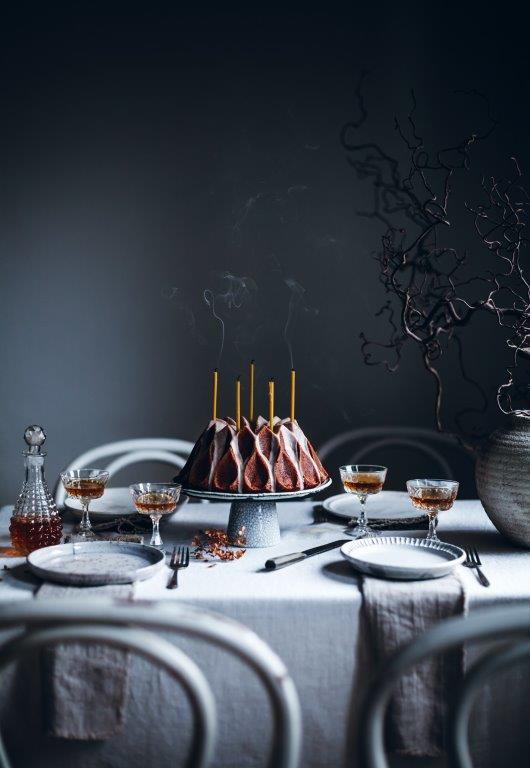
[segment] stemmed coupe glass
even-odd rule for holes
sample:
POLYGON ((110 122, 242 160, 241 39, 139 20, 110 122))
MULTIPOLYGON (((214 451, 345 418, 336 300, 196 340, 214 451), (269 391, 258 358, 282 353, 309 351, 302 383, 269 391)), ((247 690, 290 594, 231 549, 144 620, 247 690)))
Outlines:
POLYGON ((429 530, 426 538, 431 541, 438 542, 441 540, 437 537, 438 514, 441 511, 448 511, 452 506, 458 493, 459 483, 455 481, 430 479, 414 479, 407 481, 407 489, 413 506, 427 513, 429 524, 429 530))
POLYGON ((145 515, 149 515, 153 525, 150 545, 163 550, 163 542, 159 530, 159 523, 162 516, 170 513, 175 509, 179 499, 182 485, 169 483, 140 483, 129 486, 137 513, 145 515))
POLYGON ((109 478, 109 473, 104 470, 88 468, 68 470, 61 473, 61 478, 66 494, 70 497, 79 500, 83 510, 81 522, 79 526, 79 536, 84 539, 89 540, 94 538, 94 535, 89 517, 89 505, 92 500, 102 497, 109 478))
POLYGON ((345 491, 356 495, 361 505, 357 523, 351 533, 357 538, 374 535, 374 531, 368 525, 365 508, 367 497, 378 493, 382 490, 386 478, 387 468, 380 465, 356 464, 354 465, 346 465, 340 467, 340 472, 341 478, 345 491))

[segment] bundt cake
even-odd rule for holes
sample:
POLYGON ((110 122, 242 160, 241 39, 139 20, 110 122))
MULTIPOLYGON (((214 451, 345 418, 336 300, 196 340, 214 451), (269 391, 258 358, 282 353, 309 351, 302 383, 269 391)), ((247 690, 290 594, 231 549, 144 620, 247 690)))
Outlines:
POLYGON ((325 482, 329 478, 313 447, 295 420, 274 418, 273 429, 262 416, 252 425, 245 417, 241 421, 241 428, 237 430, 235 421, 228 417, 212 420, 199 438, 178 478, 183 485, 193 488, 233 493, 288 492, 314 488, 325 482))

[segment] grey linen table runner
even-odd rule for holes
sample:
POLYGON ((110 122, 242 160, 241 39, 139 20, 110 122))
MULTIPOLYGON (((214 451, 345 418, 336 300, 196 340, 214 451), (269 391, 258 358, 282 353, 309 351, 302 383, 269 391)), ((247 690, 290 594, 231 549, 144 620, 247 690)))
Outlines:
MULTIPOLYGON (((45 652, 45 719, 50 735, 60 738, 78 740, 100 740, 109 738, 122 730, 124 725, 128 686, 129 653, 125 651, 100 644, 70 644, 58 646, 45 652)), ((46 582, 38 590, 37 599, 78 599, 104 597, 115 597, 121 599, 133 599, 134 584, 87 587, 66 586, 46 582)))
MULTIPOLYGON (((444 619, 467 612, 467 598, 462 581, 454 574, 438 579, 409 582, 381 580, 365 576, 362 582, 364 619, 367 625, 367 651, 371 663, 375 670, 396 651, 444 619)), ((464 675, 464 648, 448 654, 429 659, 402 676, 395 688, 388 715, 386 736, 389 751, 404 755, 426 757, 439 755, 443 750, 445 738, 444 727, 452 693, 464 675)))

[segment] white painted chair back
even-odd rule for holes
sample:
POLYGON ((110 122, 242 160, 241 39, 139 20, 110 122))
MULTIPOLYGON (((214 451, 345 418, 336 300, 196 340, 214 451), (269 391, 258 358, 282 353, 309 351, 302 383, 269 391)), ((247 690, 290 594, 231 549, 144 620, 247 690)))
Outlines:
MULTIPOLYGON (((477 611, 468 616, 461 616, 445 620, 397 653, 381 668, 361 710, 360 736, 360 768, 389 768, 384 745, 385 716, 394 688, 402 675, 422 661, 465 644, 489 641, 507 641, 500 646, 496 642, 492 651, 486 652, 467 673, 456 704, 453 708, 452 721, 449 726, 448 761, 451 768, 473 768, 468 739, 470 717, 474 703, 488 678, 521 662, 530 659, 530 601, 504 608, 497 607, 477 611)), ((352 764, 359 765, 356 759, 352 764)))
MULTIPOLYGON (((42 647, 66 643, 101 643, 133 651, 168 671, 182 686, 190 703, 194 720, 194 731, 188 767, 203 768, 213 765, 217 720, 214 698, 210 687, 202 672, 190 658, 171 643, 155 634, 156 630, 163 632, 172 631, 180 635, 203 640, 232 654, 253 670, 265 688, 272 706, 273 720, 272 752, 268 764, 270 768, 298 768, 301 744, 301 713, 296 689, 283 662, 256 634, 243 625, 219 615, 202 611, 187 605, 157 603, 144 606, 104 598, 96 600, 53 600, 7 605, 0 616, 0 629, 22 628, 22 632, 14 637, 12 633, 0 648, 0 671, 13 660, 42 647)), ((0 768, 12 768, 3 743, 0 736, 0 768)))
POLYGON ((362 428, 346 431, 328 440, 318 448, 319 457, 324 462, 332 454, 350 445, 352 452, 348 457, 341 459, 341 463, 357 464, 365 461, 367 456, 373 455, 376 451, 389 447, 399 447, 417 451, 429 457, 436 466, 441 478, 452 478, 453 474, 451 466, 440 449, 442 447, 455 449, 456 442, 449 436, 428 429, 387 426, 389 427, 374 427, 362 428))
MULTIPOLYGON (((124 468, 133 464, 150 461, 168 465, 179 469, 183 467, 187 458, 193 447, 193 443, 182 440, 166 438, 142 438, 119 441, 96 447, 82 454, 72 461, 65 469, 74 469, 95 467, 108 470, 111 478, 124 468), (112 457, 116 457, 107 464, 106 460, 112 457)), ((58 506, 63 506, 65 499, 65 491, 59 480, 55 490, 55 500, 58 506)))

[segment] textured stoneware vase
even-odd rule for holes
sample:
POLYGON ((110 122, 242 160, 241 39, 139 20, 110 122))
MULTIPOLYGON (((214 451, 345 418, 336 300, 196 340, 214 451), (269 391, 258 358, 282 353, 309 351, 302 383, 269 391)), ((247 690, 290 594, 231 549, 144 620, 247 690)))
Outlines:
POLYGON ((513 416, 505 426, 492 433, 477 460, 476 469, 476 480, 479 497, 487 514, 497 529, 514 543, 530 548, 530 417, 520 416, 513 416))

